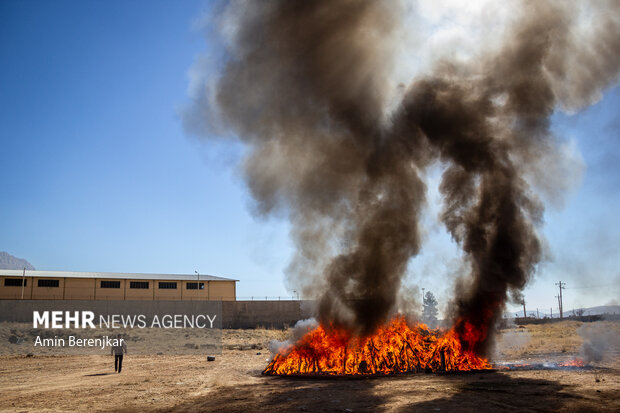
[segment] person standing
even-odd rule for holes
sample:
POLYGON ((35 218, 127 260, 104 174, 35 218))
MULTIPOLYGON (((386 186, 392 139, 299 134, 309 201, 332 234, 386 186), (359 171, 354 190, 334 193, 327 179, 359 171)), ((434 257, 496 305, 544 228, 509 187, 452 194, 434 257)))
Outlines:
POLYGON ((115 358, 114 364, 115 368, 115 372, 120 373, 122 368, 123 356, 125 354, 127 354, 127 346, 125 340, 121 338, 121 334, 117 334, 117 345, 111 347, 111 353, 115 358))

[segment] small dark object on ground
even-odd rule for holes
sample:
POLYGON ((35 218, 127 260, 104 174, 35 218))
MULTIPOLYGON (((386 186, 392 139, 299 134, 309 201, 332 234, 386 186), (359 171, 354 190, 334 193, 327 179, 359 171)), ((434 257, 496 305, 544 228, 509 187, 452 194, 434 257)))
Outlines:
POLYGON ((215 356, 207 356, 207 361, 215 361, 215 356))

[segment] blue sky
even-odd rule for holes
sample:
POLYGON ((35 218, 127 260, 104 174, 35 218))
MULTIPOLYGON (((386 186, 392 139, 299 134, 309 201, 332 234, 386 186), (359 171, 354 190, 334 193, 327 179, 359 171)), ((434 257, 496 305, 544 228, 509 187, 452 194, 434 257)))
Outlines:
POLYGON ((206 47, 202 33, 191 28, 209 5, 202 2, 1 2, 0 51, 2 55, 0 97, 1 174, 0 223, 0 249, 29 260, 37 269, 134 272, 207 273, 240 279, 239 295, 285 295, 279 264, 284 248, 269 248, 270 243, 286 243, 286 231, 278 231, 280 224, 259 225, 247 214, 247 199, 242 182, 228 162, 238 156, 239 148, 205 144, 185 135, 177 112, 186 99, 187 73, 196 56, 206 47))
MULTIPOLYGON (((283 272, 291 252, 287 223, 277 219, 256 220, 249 211, 250 200, 235 165, 243 151, 236 143, 198 140, 184 132, 179 109, 188 102, 189 70, 205 49, 213 46, 195 22, 211 10, 208 2, 191 1, 107 2, 16 2, 0 2, 0 195, 0 249, 29 260, 37 269, 89 271, 187 273, 198 272, 239 279, 238 297, 291 295, 285 288, 283 272)), ((620 230, 620 194, 620 150, 618 110, 620 106, 620 88, 610 89, 600 102, 573 116, 558 112, 553 119, 553 131, 573 142, 585 165, 580 184, 566 195, 563 207, 549 206, 544 231, 553 259, 542 265, 536 280, 525 292, 529 308, 554 306, 558 278, 568 283, 565 308, 615 303, 620 299, 620 230)), ((435 250, 454 251, 442 229, 431 235, 420 262, 432 263, 435 250)), ((447 284, 415 274, 407 280, 447 295, 447 284)))

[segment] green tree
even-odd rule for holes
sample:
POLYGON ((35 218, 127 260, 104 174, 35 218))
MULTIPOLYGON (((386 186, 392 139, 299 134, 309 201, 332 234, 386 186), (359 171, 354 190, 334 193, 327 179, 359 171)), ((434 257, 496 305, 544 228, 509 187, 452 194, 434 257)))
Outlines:
POLYGON ((423 301, 423 308, 422 321, 426 324, 431 328, 435 328, 437 325, 437 321, 438 311, 437 307, 438 303, 434 296, 432 292, 428 291, 425 295, 423 301))

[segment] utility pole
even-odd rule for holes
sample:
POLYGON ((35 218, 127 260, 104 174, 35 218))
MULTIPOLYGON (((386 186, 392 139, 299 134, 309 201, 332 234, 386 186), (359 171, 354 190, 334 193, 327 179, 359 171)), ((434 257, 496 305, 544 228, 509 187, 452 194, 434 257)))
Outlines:
POLYGON ((537 314, 537 318, 541 318, 539 316, 539 312, 538 307, 536 310, 537 314))
MULTIPOLYGON (((198 271, 196 269, 195 272, 197 275, 197 292, 200 300, 200 289, 201 291, 200 284, 200 275, 198 271)), ((211 291, 207 290, 208 298, 207 300, 211 299, 210 298, 209 296, 210 292, 211 291)), ((208 283, 207 285, 207 289, 209 287, 208 283)))
POLYGON ((524 318, 527 318, 526 309, 525 301, 523 297, 522 302, 523 306, 523 310, 524 318))
POLYGON ((551 307, 550 309, 550 317, 552 320, 553 316, 553 312, 551 307))
POLYGON ((562 320, 563 316, 563 309, 562 290, 566 288, 565 287, 566 283, 563 283, 560 281, 554 285, 559 286, 559 294, 558 298, 559 302, 559 307, 560 317, 562 320))
POLYGON ((22 285, 21 293, 21 297, 22 301, 24 299, 24 295, 25 279, 25 273, 26 269, 24 266, 23 270, 22 285))

